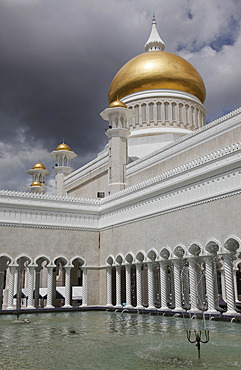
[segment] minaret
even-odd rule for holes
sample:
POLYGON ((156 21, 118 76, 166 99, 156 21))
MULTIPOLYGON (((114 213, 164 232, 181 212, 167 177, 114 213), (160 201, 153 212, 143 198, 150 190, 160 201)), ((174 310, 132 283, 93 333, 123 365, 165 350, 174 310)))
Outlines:
POLYGON ((30 192, 36 192, 45 193, 46 187, 45 181, 45 177, 49 175, 50 173, 42 163, 39 162, 35 164, 32 169, 28 170, 27 173, 32 176, 32 183, 28 189, 32 191, 30 192))
POLYGON ((109 195, 124 189, 126 185, 126 176, 125 169, 128 162, 128 146, 127 139, 130 134, 128 127, 128 120, 133 117, 133 110, 128 110, 126 105, 118 100, 111 103, 109 107, 100 114, 103 119, 109 121, 109 128, 106 132, 106 134, 109 139, 109 159, 108 182, 108 189, 109 195))
POLYGON ((151 33, 148 40, 145 45, 145 48, 146 52, 151 51, 163 51, 165 48, 165 44, 161 38, 157 30, 156 25, 155 15, 153 12, 153 16, 151 33))
POLYGON ((70 166, 71 159, 75 158, 77 155, 72 151, 71 150, 69 146, 63 142, 62 144, 58 145, 58 146, 55 151, 50 152, 50 156, 54 158, 56 162, 55 166, 53 168, 56 174, 55 177, 55 183, 56 195, 60 195, 65 196, 66 192, 64 188, 64 177, 71 173, 72 172, 72 168, 70 166))

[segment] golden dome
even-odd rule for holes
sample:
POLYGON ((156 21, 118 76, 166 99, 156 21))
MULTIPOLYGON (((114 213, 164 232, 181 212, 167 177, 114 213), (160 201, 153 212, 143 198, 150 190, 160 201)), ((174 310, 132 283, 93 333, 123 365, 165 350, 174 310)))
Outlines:
POLYGON ((114 108, 118 107, 127 108, 126 104, 119 100, 116 100, 112 102, 111 103, 109 106, 109 108, 114 108))
POLYGON ((71 151, 70 147, 66 144, 64 143, 63 143, 59 145, 58 146, 56 149, 56 151, 62 150, 71 151))
POLYGON ((39 181, 35 181, 29 186, 42 186, 40 182, 39 181))
POLYGON ((200 99, 203 104, 206 94, 205 86, 201 76, 191 64, 179 56, 165 51, 151 51, 138 55, 126 63, 118 72, 115 76, 110 86, 108 95, 109 103, 113 102, 117 97, 121 99, 126 96, 133 93, 146 90, 159 89, 163 89, 180 90, 191 94, 200 99))
POLYGON ((45 170, 47 168, 41 163, 36 163, 33 167, 33 169, 41 169, 45 170))

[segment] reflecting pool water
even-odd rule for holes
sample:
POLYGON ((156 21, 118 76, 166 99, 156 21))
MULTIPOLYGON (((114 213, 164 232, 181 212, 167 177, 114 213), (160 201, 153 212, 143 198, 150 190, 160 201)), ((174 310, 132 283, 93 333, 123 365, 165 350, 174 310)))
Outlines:
POLYGON ((241 325, 236 323, 206 321, 206 325, 210 332, 210 340, 208 344, 201 345, 201 360, 197 360, 197 350, 195 345, 188 342, 186 338, 186 329, 204 329, 205 322, 202 320, 175 318, 148 315, 108 312, 74 312, 68 313, 29 315, 20 316, 18 320, 13 316, 0 316, 0 369, 7 369, 134 369, 150 369, 193 368, 214 369, 241 368, 241 325), (31 323, 23 323, 25 318, 29 319, 31 323))

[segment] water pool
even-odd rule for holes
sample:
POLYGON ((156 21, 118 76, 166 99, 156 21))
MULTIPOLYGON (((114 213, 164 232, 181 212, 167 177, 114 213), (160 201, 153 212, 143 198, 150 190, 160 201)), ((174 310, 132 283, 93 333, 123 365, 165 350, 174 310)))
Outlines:
POLYGON ((203 328, 205 324, 202 320, 175 318, 148 315, 108 312, 73 312, 70 313, 22 315, 18 320, 13 316, 9 315, 0 317, 0 369, 7 369, 142 369, 200 368, 213 369, 241 368, 241 325, 236 323, 206 321, 207 327, 210 331, 210 340, 208 344, 201 345, 201 360, 197 360, 197 351, 196 346, 187 342, 185 328, 203 328), (30 324, 24 324, 24 318, 29 318, 30 324))

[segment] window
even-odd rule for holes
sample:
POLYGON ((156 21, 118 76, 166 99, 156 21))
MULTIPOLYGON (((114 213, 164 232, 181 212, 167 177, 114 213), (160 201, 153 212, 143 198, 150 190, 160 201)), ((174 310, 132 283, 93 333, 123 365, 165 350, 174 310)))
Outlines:
POLYGON ((142 107, 142 121, 145 122, 146 122, 146 104, 143 104, 142 107))
POLYGON ((157 105, 157 120, 160 121, 161 119, 161 103, 158 102, 157 105))
POLYGON ((97 198, 105 198, 105 192, 97 192, 97 198))
POLYGON ((139 106, 137 106, 139 105, 135 106, 135 113, 136 119, 136 123, 139 123, 139 106))
POLYGON ((169 103, 164 103, 165 109, 165 121, 168 121, 168 109, 169 103))
POLYGON ((154 120, 153 109, 154 104, 152 103, 150 103, 149 106, 149 113, 150 121, 153 121, 154 120))

